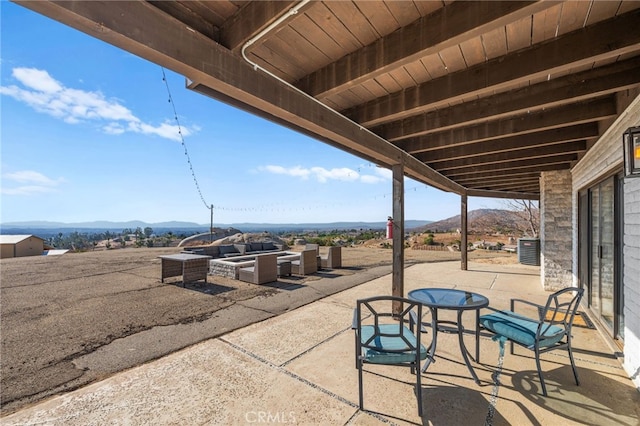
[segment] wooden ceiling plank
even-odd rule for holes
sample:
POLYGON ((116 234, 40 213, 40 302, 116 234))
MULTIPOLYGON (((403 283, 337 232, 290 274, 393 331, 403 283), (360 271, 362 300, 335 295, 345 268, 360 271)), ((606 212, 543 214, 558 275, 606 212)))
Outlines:
POLYGON ((558 24, 561 14, 562 4, 559 4, 533 15, 532 42, 534 45, 542 42, 546 40, 550 40, 556 37, 557 34, 558 24))
MULTIPOLYGON (((287 65, 288 74, 293 77, 286 80, 289 81, 307 73, 311 69, 318 67, 329 59, 321 51, 316 48, 315 44, 298 35, 293 29, 288 28, 271 37, 258 48, 250 50, 253 55, 260 56, 265 49, 269 49, 277 57, 282 59, 277 63, 282 63, 287 65)), ((278 75, 277 70, 271 70, 274 74, 278 75)))
POLYGON ((396 142, 396 144, 406 151, 412 153, 417 153, 452 147, 458 145, 464 145, 507 136, 513 136, 568 126, 572 123, 576 125, 584 123, 589 123, 616 116, 615 101, 611 96, 602 99, 553 108, 532 114, 526 114, 477 124, 460 128, 455 128, 445 131, 396 142))
POLYGON ((379 76, 375 79, 378 83, 387 93, 391 93, 402 89, 401 85, 389 74, 385 74, 379 76))
POLYGON ((453 73, 465 69, 467 65, 460 49, 461 48, 457 45, 443 49, 439 53, 441 58, 447 72, 448 73, 453 73))
POLYGON ((640 2, 637 0, 625 0, 621 2, 620 7, 618 11, 618 15, 628 13, 626 12, 640 8, 640 2))
POLYGON ((405 165, 405 173, 415 180, 448 191, 464 194, 464 188, 426 166, 397 148, 292 88, 257 70, 221 45, 196 32, 190 31, 180 22, 145 2, 111 2, 106 8, 104 3, 92 2, 67 2, 63 3, 26 1, 19 4, 35 11, 187 77, 191 80, 189 86, 230 104, 312 136, 331 145, 386 167, 401 163, 405 165))
POLYGON ((436 129, 443 129, 471 124, 492 118, 497 119, 541 108, 549 108, 568 103, 580 102, 592 97, 610 94, 636 86, 640 83, 640 55, 631 59, 562 78, 546 81, 511 92, 503 93, 469 102, 458 107, 431 112, 371 129, 388 140, 394 142, 432 132, 436 129))
POLYGON ((421 61, 418 61, 408 64, 404 67, 415 82, 416 84, 420 84, 427 81, 431 79, 431 77, 421 61))
POLYGON ((423 153, 416 157, 428 163, 433 162, 461 158, 467 158, 494 153, 520 150, 524 148, 531 148, 559 144, 571 141, 584 140, 600 136, 597 122, 592 122, 578 125, 520 135, 488 140, 482 142, 455 146, 448 148, 428 151, 423 153))
POLYGON ((414 155, 418 160, 423 161, 431 167, 439 171, 458 169, 463 168, 506 163, 511 163, 519 161, 538 160, 548 157, 552 157, 564 154, 572 154, 586 151, 587 147, 586 141, 575 141, 537 147, 520 149, 494 153, 478 155, 472 157, 451 159, 445 159, 434 161, 429 161, 420 155, 414 155))
MULTIPOLYGON (((331 61, 337 60, 342 54, 342 47, 331 37, 325 32, 323 28, 319 27, 316 22, 310 19, 308 15, 303 13, 300 17, 290 23, 290 27, 294 29, 299 35, 303 37, 307 34, 313 34, 313 43, 316 48, 331 61)), ((324 62, 321 66, 325 66, 324 62)))
POLYGON ((495 59, 499 57, 503 57, 507 52, 507 42, 505 28, 501 27, 493 30, 485 34, 481 37, 487 60, 491 60, 495 59))
POLYGON ((269 42, 262 45, 259 51, 260 56, 257 56, 258 51, 254 51, 248 56, 254 61, 261 64, 263 67, 276 75, 286 81, 290 81, 294 76, 303 72, 304 71, 288 61, 286 65, 278 68, 274 64, 280 63, 283 59, 281 53, 282 49, 276 44, 280 43, 275 36, 269 40, 269 42), (274 49, 270 47, 274 45, 274 49))
POLYGON ((436 0, 432 1, 414 0, 414 5, 419 12, 421 16, 426 16, 445 6, 445 2, 436 0))
POLYGON ((320 28, 324 30, 326 34, 333 39, 335 43, 341 47, 345 51, 350 52, 359 49, 361 46, 359 42, 352 33, 348 30, 347 26, 338 19, 332 11, 327 8, 325 2, 313 2, 314 6, 306 9, 305 14, 320 28))
POLYGON ((399 25, 400 27, 405 26, 427 14, 428 13, 422 13, 417 7, 415 2, 410 0, 401 0, 399 1, 387 1, 385 4, 391 14, 399 25))
POLYGON ((562 35, 581 28, 584 26, 592 1, 569 1, 562 4, 561 14, 559 22, 558 35, 562 35))
POLYGON ((532 44, 531 32, 532 22, 532 16, 527 16, 506 26, 506 33, 507 51, 511 52, 530 47, 532 44))
POLYGON ((373 95, 377 97, 381 96, 382 93, 386 94, 385 90, 384 89, 377 81, 373 80, 366 82, 363 84, 361 86, 367 89, 373 95))
MULTIPOLYGON (((394 31, 400 27, 400 25, 388 9, 386 2, 365 2, 367 1, 354 3, 357 8, 367 20, 373 28, 376 33, 376 38, 386 35, 394 31)), ((408 7, 413 8, 415 15, 414 20, 419 17, 412 4, 408 7)))
POLYGON ((420 62, 423 64, 426 70, 430 76, 430 80, 436 79, 447 75, 448 73, 440 55, 436 54, 433 54, 422 58, 420 62))
MULTIPOLYGON (((296 85, 304 91, 320 99, 342 90, 344 85, 359 84, 366 80, 372 79, 391 70, 436 53, 448 47, 454 46, 467 39, 479 36, 493 29, 501 27, 514 19, 518 19, 552 6, 555 2, 520 2, 497 1, 493 2, 455 2, 411 23, 363 48, 348 55, 336 62, 299 81, 296 85), (351 69, 350 73, 334 78, 337 69, 346 69, 340 66, 340 62, 355 62, 377 63, 377 68, 363 69, 351 69), (357 59, 353 56, 368 58, 375 57, 371 60, 357 59)), ((330 6, 341 4, 344 2, 330 2, 330 6)))
POLYGON ((222 45, 233 51, 238 52, 246 42, 258 34, 267 27, 298 2, 293 0, 285 0, 281 1, 248 2, 231 18, 224 23, 221 28, 220 40, 222 45))
POLYGON ((353 35, 358 41, 361 47, 373 43, 379 36, 371 24, 361 12, 353 1, 340 1, 336 2, 326 2, 326 7, 333 12, 338 19, 342 16, 348 17, 348 22, 342 22, 345 26, 353 35))
POLYGON ((416 83, 415 81, 405 67, 402 67, 389 73, 389 75, 399 86, 403 88, 407 88, 415 85, 416 83))
POLYGON ((586 22, 587 25, 591 25, 597 22, 607 19, 613 15, 614 17, 620 6, 621 1, 592 1, 590 10, 586 22))
POLYGON ((396 93, 343 112, 347 116, 366 127, 374 126, 418 114, 428 106, 441 106, 459 98, 471 94, 485 94, 493 90, 503 90, 514 84, 534 78, 609 57, 640 50, 640 31, 636 31, 640 24, 640 10, 635 10, 624 15, 573 32, 558 38, 551 42, 543 43, 521 51, 498 58, 477 66, 424 83, 416 87, 396 93), (403 103, 398 100, 408 100, 403 103))
POLYGON ((486 57, 482 43, 481 37, 477 37, 472 39, 464 41, 460 43, 460 47, 466 64, 469 66, 483 62, 486 60, 486 57))

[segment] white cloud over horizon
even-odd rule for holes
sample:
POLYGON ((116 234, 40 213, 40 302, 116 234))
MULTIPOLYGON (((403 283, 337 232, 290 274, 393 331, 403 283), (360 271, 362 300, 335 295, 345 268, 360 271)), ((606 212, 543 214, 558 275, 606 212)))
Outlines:
POLYGON ((189 129, 167 121, 157 126, 144 122, 136 116, 132 111, 115 99, 107 99, 100 91, 88 91, 66 87, 61 83, 53 78, 47 71, 34 68, 17 67, 12 70, 12 77, 19 82, 22 87, 16 85, 0 86, 0 94, 9 96, 41 113, 44 113, 70 124, 75 124, 92 121, 102 123, 102 131, 108 134, 116 135, 129 132, 147 135, 152 135, 171 140, 181 142, 183 136, 188 136, 198 129, 189 129))
POLYGON ((10 173, 4 173, 2 176, 2 183, 1 192, 6 195, 29 195, 56 192, 58 186, 62 183, 66 182, 65 178, 52 179, 38 172, 30 170, 24 170, 10 173), (13 182, 17 186, 6 187, 7 182, 13 182))
POLYGON ((258 170, 266 172, 300 178, 304 180, 312 178, 321 183, 325 183, 331 180, 347 182, 360 182, 368 184, 373 184, 389 180, 391 177, 391 172, 385 169, 376 169, 376 174, 362 174, 355 170, 345 167, 328 169, 318 166, 307 168, 296 166, 287 168, 279 165, 259 166, 258 170))

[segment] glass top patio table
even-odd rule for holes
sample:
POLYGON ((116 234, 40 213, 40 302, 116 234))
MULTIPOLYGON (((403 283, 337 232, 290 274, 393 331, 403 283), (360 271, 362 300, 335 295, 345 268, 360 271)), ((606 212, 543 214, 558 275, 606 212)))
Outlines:
MULTIPOLYGON (((464 328, 462 324, 462 313, 469 310, 476 310, 476 324, 475 331, 477 343, 479 336, 479 329, 478 322, 480 309, 489 306, 489 299, 483 295, 473 292, 458 289, 436 288, 422 288, 408 292, 408 298, 418 302, 430 309, 432 316, 431 324, 433 332, 433 339, 428 349, 428 355, 427 360, 421 369, 423 373, 433 361, 435 356, 438 332, 457 332, 460 347, 463 358, 468 369, 475 382, 479 384, 479 380, 469 361, 469 354, 464 343, 464 328), (457 312, 457 321, 450 321, 438 320, 438 309, 452 310, 457 312), (442 327, 443 323, 454 327, 442 327)), ((478 359, 479 351, 478 345, 476 345, 476 360, 478 359)))
POLYGON ((426 306, 442 309, 461 310, 476 310, 488 306, 489 302, 488 298, 478 293, 455 289, 437 288, 423 288, 408 292, 408 298, 417 301, 426 306))

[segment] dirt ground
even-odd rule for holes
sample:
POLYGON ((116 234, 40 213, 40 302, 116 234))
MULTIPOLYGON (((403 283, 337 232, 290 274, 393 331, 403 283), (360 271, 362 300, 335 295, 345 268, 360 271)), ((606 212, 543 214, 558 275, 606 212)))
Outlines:
MULTIPOLYGON (((56 394, 66 392, 204 340, 311 302, 313 298, 323 297, 311 284, 315 281, 341 275, 356 275, 361 271, 392 264, 392 250, 367 247, 343 248, 343 269, 322 273, 317 276, 282 278, 276 284, 259 286, 221 277, 208 276, 208 283, 188 283, 184 288, 178 277, 160 282, 160 255, 178 253, 178 248, 141 248, 0 260, 0 310, 1 416, 56 394)), ((411 250, 405 250, 405 263, 460 260, 460 253, 411 250)), ((476 251, 469 253, 469 260, 491 262, 516 262, 514 254, 476 251)))

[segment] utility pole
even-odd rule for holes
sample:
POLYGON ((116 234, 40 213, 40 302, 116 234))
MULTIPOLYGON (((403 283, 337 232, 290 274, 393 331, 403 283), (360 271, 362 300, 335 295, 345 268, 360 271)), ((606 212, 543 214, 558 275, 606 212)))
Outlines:
POLYGON ((210 211, 210 242, 214 241, 213 240, 213 204, 211 204, 210 211))

